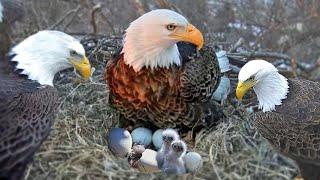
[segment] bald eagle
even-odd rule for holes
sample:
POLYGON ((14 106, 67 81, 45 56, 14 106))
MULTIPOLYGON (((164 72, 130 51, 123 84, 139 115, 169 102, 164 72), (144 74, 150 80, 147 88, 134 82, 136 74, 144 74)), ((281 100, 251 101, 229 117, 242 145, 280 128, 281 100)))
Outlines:
MULTIPOLYGON (((53 86, 53 80, 56 73, 62 70, 73 67, 78 70, 85 80, 91 76, 91 65, 86 57, 83 46, 74 38, 62 32, 56 31, 40 31, 26 39, 16 46, 12 48, 8 55, 0 54, 0 65, 4 62, 5 58, 10 62, 5 71, 0 71, 0 179, 23 179, 24 174, 28 163, 32 161, 33 156, 42 143, 48 136, 52 125, 54 121, 54 117, 57 111, 58 99, 57 91, 53 86), (12 67, 11 72, 6 71, 12 67)), ((0 44, 7 45, 8 43, 1 41, 5 39, 0 39, 0 44)), ((10 32, 0 32, 0 36, 5 36, 4 34, 10 32)))
POLYGON ((156 126, 162 128, 173 127, 186 130, 196 126, 198 127, 213 124, 217 121, 221 114, 217 114, 216 106, 212 105, 210 101, 212 95, 220 81, 220 70, 215 52, 211 47, 203 47, 204 41, 203 35, 198 29, 188 22, 186 18, 179 14, 173 11, 164 9, 159 9, 148 12, 131 23, 127 29, 123 41, 123 46, 119 52, 107 63, 106 69, 105 78, 110 90, 110 103, 117 108, 124 117, 126 122, 144 122, 144 125, 156 126))
POLYGON ((278 70, 269 62, 262 60, 253 60, 244 65, 240 71, 238 78, 239 80, 236 92, 237 99, 241 100, 247 91, 252 88, 257 96, 259 103, 259 107, 262 111, 254 114, 253 120, 253 124, 262 135, 278 150, 285 155, 295 160, 299 167, 302 177, 308 180, 318 180, 320 177, 320 98, 320 85, 319 83, 301 79, 288 79, 278 73, 278 70))

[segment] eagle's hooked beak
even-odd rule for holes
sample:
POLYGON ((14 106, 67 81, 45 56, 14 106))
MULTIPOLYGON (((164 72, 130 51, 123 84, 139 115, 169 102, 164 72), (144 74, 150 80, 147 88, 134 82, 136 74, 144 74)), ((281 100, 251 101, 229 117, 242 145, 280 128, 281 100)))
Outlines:
POLYGON ((185 30, 186 31, 180 31, 174 32, 169 36, 178 41, 183 41, 191 43, 195 45, 196 45, 198 50, 202 48, 204 43, 204 39, 202 33, 195 27, 191 24, 188 24, 185 30))
POLYGON ((78 72, 79 70, 79 72, 83 79, 87 80, 91 77, 92 73, 92 70, 91 65, 87 57, 85 56, 79 61, 80 60, 76 60, 70 59, 70 62, 74 67, 78 72))
POLYGON ((251 79, 249 79, 245 81, 239 81, 236 89, 236 96, 239 101, 242 101, 243 97, 249 89, 250 90, 256 83, 256 81, 251 79))

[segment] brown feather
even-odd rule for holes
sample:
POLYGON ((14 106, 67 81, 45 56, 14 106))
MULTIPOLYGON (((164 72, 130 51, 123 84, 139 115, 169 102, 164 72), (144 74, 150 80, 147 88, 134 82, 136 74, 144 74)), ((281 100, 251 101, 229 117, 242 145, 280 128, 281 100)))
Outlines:
POLYGON ((52 87, 45 86, 41 87, 38 83, 22 79, 13 79, 9 77, 2 77, 0 79, 0 147, 0 178, 11 179, 22 179, 26 168, 29 162, 31 162, 34 155, 42 143, 48 136, 54 120, 54 115, 56 111, 58 99, 57 91, 52 87))
POLYGON ((106 68, 105 78, 111 91, 110 101, 120 112, 126 118, 134 122, 140 121, 149 122, 161 128, 172 127, 192 127, 198 122, 203 122, 207 115, 204 106, 210 99, 220 80, 220 71, 215 53, 212 48, 206 47, 197 54, 189 52, 191 57, 182 60, 183 63, 181 67, 173 65, 169 68, 157 68, 152 70, 144 67, 139 72, 135 72, 132 68, 125 64, 123 58, 123 54, 114 59, 108 61, 106 68))
POLYGON ((320 84, 318 83, 306 80, 289 79, 289 92, 287 98, 283 101, 282 105, 276 107, 276 111, 264 113, 262 112, 255 113, 253 124, 266 139, 278 150, 284 154, 296 160, 300 168, 303 177, 308 180, 319 179, 320 175, 319 168, 320 170, 320 89, 320 84), (308 168, 315 168, 312 170, 308 168))

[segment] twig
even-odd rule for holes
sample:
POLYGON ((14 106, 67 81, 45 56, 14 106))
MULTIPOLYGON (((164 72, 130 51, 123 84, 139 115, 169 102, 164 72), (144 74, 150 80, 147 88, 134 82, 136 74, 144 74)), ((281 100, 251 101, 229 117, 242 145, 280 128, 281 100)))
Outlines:
POLYGON ((72 17, 70 19, 65 25, 63 28, 63 31, 65 31, 73 21, 81 9, 80 6, 76 9, 76 10, 72 17))
POLYGON ((111 23, 105 14, 101 13, 101 18, 108 24, 112 31, 113 35, 116 35, 117 34, 113 24, 111 23))
POLYGON ((291 61, 291 57, 285 54, 278 53, 272 52, 259 52, 253 51, 255 52, 245 52, 231 53, 227 53, 227 55, 232 57, 233 56, 243 56, 249 58, 274 58, 283 59, 289 61, 291 61))
POLYGON ((74 13, 75 13, 80 10, 81 6, 80 8, 80 4, 77 8, 69 11, 55 23, 48 28, 46 29, 52 30, 54 29, 59 25, 69 16, 74 13))
POLYGON ((235 52, 239 46, 240 47, 245 41, 242 37, 240 38, 239 39, 233 46, 232 46, 228 52, 229 53, 235 52))
POLYGON ((181 10, 171 3, 167 1, 169 0, 155 0, 156 4, 161 8, 167 9, 171 9, 180 13, 181 14, 183 14, 181 10))
POLYGON ((101 5, 100 3, 96 5, 92 8, 91 15, 91 24, 93 28, 93 32, 94 34, 97 33, 97 28, 96 17, 96 13, 101 10, 101 5))
POLYGON ((139 1, 141 0, 130 0, 130 1, 134 6, 137 10, 138 14, 142 15, 146 12, 145 11, 141 2, 139 1))
POLYGON ((292 72, 294 77, 297 77, 297 62, 295 58, 292 58, 291 61, 292 72))

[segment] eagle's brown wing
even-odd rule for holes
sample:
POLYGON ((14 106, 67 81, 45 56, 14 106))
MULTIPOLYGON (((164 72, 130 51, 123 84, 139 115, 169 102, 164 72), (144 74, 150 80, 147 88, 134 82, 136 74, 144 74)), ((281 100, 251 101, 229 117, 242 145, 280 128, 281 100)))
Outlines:
POLYGON ((37 83, 28 80, 20 79, 15 79, 13 80, 9 77, 5 77, 1 76, 0 79, 0 179, 4 178, 7 179, 22 179, 26 167, 41 144, 49 134, 51 125, 53 124, 55 111, 56 113, 58 98, 57 92, 53 87, 41 86, 37 83))
POLYGON ((107 65, 105 77, 110 89, 110 103, 116 107, 126 118, 135 121, 141 120, 148 123, 149 122, 158 127, 179 127, 184 126, 193 127, 199 120, 201 123, 207 111, 205 107, 204 102, 209 100, 212 94, 219 82, 220 78, 220 73, 217 60, 215 54, 211 48, 205 48, 196 55, 195 47, 188 44, 177 44, 182 58, 182 66, 179 67, 174 65, 169 68, 158 68, 154 70, 143 68, 138 72, 134 72, 132 68, 125 64, 123 58, 123 54, 119 54, 109 61, 107 65))
MULTIPOLYGON (((184 59, 188 58, 188 62, 186 62, 180 77, 181 95, 186 101, 191 102, 204 102, 209 101, 213 93, 217 88, 220 82, 221 76, 220 70, 216 55, 212 47, 205 47, 200 50, 198 54, 194 53, 188 57, 184 57, 184 59)), ((187 47, 180 45, 179 50, 187 47)))
POLYGON ((289 82, 289 92, 287 98, 283 101, 282 105, 276 107, 276 111, 266 113, 260 112, 255 114, 253 124, 264 137, 278 150, 288 156, 294 159, 300 164, 302 162, 308 164, 316 164, 320 168, 320 89, 320 84, 318 83, 306 80, 291 79, 289 82))

